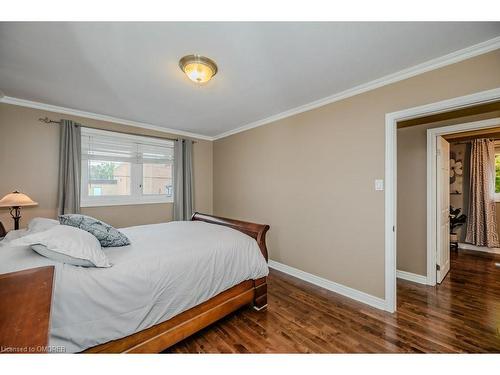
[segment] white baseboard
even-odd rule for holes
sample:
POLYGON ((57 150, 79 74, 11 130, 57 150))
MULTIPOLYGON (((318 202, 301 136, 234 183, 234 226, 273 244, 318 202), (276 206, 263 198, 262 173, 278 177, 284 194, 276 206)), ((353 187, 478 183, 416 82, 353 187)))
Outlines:
POLYGON ((380 298, 366 293, 320 277, 295 268, 269 259, 269 267, 290 275, 310 283, 352 299, 366 304, 378 309, 390 311, 387 308, 386 301, 380 298))
POLYGON ((465 243, 459 243, 458 245, 459 249, 484 252, 498 254, 500 254, 500 248, 493 248, 477 246, 471 244, 465 243))
POLYGON ((409 281, 422 284, 427 285, 427 277, 413 273, 412 273, 405 271, 397 270, 396 274, 397 278, 403 279, 409 281))

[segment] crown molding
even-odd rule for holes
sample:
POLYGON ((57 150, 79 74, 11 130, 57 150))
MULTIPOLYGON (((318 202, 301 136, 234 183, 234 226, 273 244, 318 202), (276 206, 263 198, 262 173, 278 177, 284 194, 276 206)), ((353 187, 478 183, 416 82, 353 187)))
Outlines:
POLYGON ((363 84, 354 87, 341 92, 294 108, 260 120, 244 125, 232 130, 227 131, 213 137, 216 140, 223 138, 258 127, 263 126, 294 115, 298 114, 329 104, 372 90, 440 68, 449 65, 483 54, 493 51, 500 48, 500 36, 481 43, 462 49, 397 72, 363 84))
POLYGON ((151 130, 155 131, 204 140, 213 141, 214 137, 173 129, 151 124, 129 120, 119 118, 106 115, 83 111, 71 108, 52 105, 8 96, 0 96, 0 103, 3 103, 32 108, 37 109, 64 114, 86 118, 109 122, 129 126, 151 130))
POLYGON ((178 130, 141 122, 123 119, 106 115, 53 105, 12 97, 0 95, 0 103, 5 103, 87 118, 115 123, 182 136, 204 140, 213 141, 258 127, 270 124, 282 119, 320 107, 406 79, 489 52, 500 49, 500 36, 481 43, 468 47, 397 72, 326 97, 291 109, 219 134, 215 136, 210 136, 178 130))

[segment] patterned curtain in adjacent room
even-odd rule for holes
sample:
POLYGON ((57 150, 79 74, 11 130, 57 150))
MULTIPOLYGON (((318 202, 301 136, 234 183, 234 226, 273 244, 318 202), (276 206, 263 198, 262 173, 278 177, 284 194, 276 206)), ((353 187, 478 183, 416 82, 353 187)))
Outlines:
POLYGON ((497 231, 496 214, 496 209, 494 196, 495 182, 495 150, 494 141, 487 139, 477 139, 472 141, 470 163, 470 185, 469 204, 466 237, 465 241, 477 246, 500 247, 497 231))

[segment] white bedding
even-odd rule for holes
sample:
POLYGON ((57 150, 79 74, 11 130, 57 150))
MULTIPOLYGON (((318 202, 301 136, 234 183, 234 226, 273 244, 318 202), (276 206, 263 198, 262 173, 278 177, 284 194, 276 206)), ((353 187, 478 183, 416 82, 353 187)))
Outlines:
POLYGON ((130 246, 103 249, 113 266, 109 268, 85 268, 54 262, 39 255, 27 247, 11 247, 4 243, 0 249, 0 273, 55 264, 55 283, 51 316, 50 345, 64 346, 67 352, 77 352, 108 341, 126 336, 166 320, 190 308, 199 304, 245 280, 268 276, 268 267, 255 240, 248 236, 227 227, 196 221, 192 222, 174 222, 119 229, 132 241, 130 246))

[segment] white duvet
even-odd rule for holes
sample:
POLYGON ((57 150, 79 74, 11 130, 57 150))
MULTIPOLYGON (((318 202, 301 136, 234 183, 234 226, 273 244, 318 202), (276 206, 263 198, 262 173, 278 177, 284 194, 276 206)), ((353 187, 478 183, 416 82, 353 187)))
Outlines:
POLYGON ((157 324, 201 303, 243 281, 268 276, 268 267, 255 240, 245 234, 229 228, 197 221, 189 222, 174 222, 119 229, 132 241, 130 246, 103 249, 113 266, 109 268, 85 268, 54 262, 39 255, 27 247, 10 247, 5 243, 0 249, 0 273, 55 264, 55 281, 51 315, 50 345, 64 346, 67 352, 77 352, 102 343, 129 335, 157 324))

